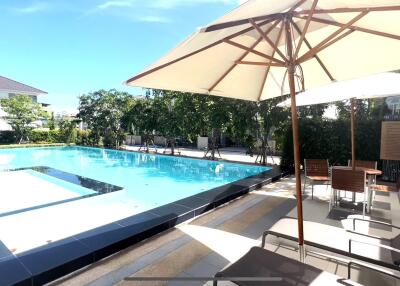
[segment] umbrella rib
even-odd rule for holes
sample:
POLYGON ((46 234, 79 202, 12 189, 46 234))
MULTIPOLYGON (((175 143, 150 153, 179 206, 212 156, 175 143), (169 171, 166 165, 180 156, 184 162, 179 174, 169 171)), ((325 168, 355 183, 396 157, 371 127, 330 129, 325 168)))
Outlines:
POLYGON ((369 12, 362 12, 359 14, 347 23, 345 24, 336 31, 322 41, 318 44, 311 50, 306 53, 298 59, 299 64, 300 63, 305 61, 305 59, 308 59, 327 43, 338 35, 343 31, 359 20, 367 14, 369 12))
MULTIPOLYGON (((231 21, 218 24, 215 24, 204 28, 203 31, 206 32, 210 32, 218 30, 224 29, 241 25, 244 25, 249 23, 249 19, 240 19, 242 20, 231 21)), ((256 21, 268 20, 270 22, 277 19, 282 17, 282 13, 276 13, 274 14, 264 15, 251 18, 256 21)))
MULTIPOLYGON (((237 66, 237 62, 235 62, 222 76, 218 78, 218 79, 208 90, 210 93, 228 74, 237 66)), ((260 37, 251 47, 252 50, 254 48, 261 42, 262 38, 260 37)), ((239 61, 243 60, 250 52, 251 51, 247 51, 237 60, 239 61)))
MULTIPOLYGON (((384 7, 370 7, 350 8, 345 8, 323 9, 318 9, 314 10, 314 14, 320 14, 339 13, 344 13, 363 12, 365 11, 370 12, 391 11, 393 11, 400 10, 400 6, 388 6, 384 7)), ((311 13, 309 12, 312 10, 304 10, 300 11, 295 11, 293 12, 294 16, 311 13)))
MULTIPOLYGON (((257 100, 260 101, 264 87, 265 84, 269 73, 271 68, 271 66, 268 66, 265 73, 262 83, 260 87, 259 95, 257 100)), ((284 26, 283 21, 281 21, 282 24, 275 44, 276 46, 279 42, 282 35, 283 30, 284 26)), ((271 55, 274 56, 274 53, 271 55)))
MULTIPOLYGON (((317 54, 314 54, 313 56, 318 62, 321 67, 330 79, 331 81, 335 81, 335 79, 324 64, 320 58, 317 54)), ((297 24, 291 19, 291 21, 294 27, 299 34, 301 33, 301 31, 297 24)), ((310 51, 312 48, 312 47, 310 43, 308 41, 306 37, 304 37, 304 42, 310 51)))
MULTIPOLYGON (((236 61, 223 75, 219 78, 218 79, 208 90, 210 93, 229 73, 238 65, 236 61)), ((272 32, 273 28, 282 20, 277 20, 270 26, 266 32, 268 34, 271 30, 272 32)), ((261 36, 250 48, 251 49, 253 49, 261 42, 262 38, 261 36)), ((246 51, 237 61, 242 61, 250 52, 248 51, 246 51)))
POLYGON ((349 30, 344 33, 341 34, 341 35, 330 41, 315 51, 314 54, 311 54, 306 57, 302 59, 302 62, 306 61, 313 57, 314 55, 315 54, 322 51, 323 50, 327 48, 333 44, 349 35, 355 31, 353 30, 349 30))
POLYGON ((293 12, 299 7, 307 1, 308 0, 300 0, 300 1, 296 3, 293 7, 290 8, 289 12, 293 12))
POLYGON ((244 50, 247 51, 248 51, 257 55, 265 58, 280 64, 282 65, 286 64, 284 62, 279 60, 275 58, 260 52, 256 50, 250 48, 243 45, 230 40, 225 40, 224 42, 231 45, 244 50))
MULTIPOLYGON (((324 9, 316 9, 313 14, 343 13, 350 12, 366 12, 393 11, 400 10, 400 6, 388 6, 384 7, 373 7, 351 8, 346 8, 324 9)), ((223 29, 246 24, 249 22, 249 19, 240 19, 242 20, 231 21, 222 23, 209 26, 204 29, 205 32, 210 32, 223 29)), ((294 11, 305 2, 305 0, 301 0, 290 9, 289 11, 294 17, 298 17, 302 15, 310 13, 310 9, 298 11, 294 11)), ((272 14, 259 16, 251 18, 256 21, 266 20, 268 19, 273 20, 279 17, 283 17, 281 16, 287 13, 276 13, 272 14)))
MULTIPOLYGON (((400 35, 397 35, 388 33, 360 27, 352 25, 347 28, 350 29, 361 32, 368 33, 393 39, 400 40, 400 35)), ((342 27, 344 24, 335 21, 313 17, 312 16, 312 21, 335 26, 342 27)), ((305 19, 305 17, 303 16, 293 16, 300 19, 305 19)))
POLYGON ((251 19, 249 20, 251 24, 257 31, 268 44, 271 45, 275 52, 276 51, 282 59, 286 62, 288 61, 284 54, 280 51, 276 44, 275 45, 272 41, 262 30, 255 22, 255 21, 251 19))
POLYGON ((296 59, 298 55, 302 44, 304 40, 306 34, 308 30, 310 22, 316 7, 318 0, 314 0, 309 14, 307 17, 307 19, 304 27, 301 33, 300 39, 299 39, 297 47, 295 51, 294 56, 293 58, 296 59))
POLYGON ((248 61, 236 61, 237 64, 249 65, 262 66, 272 66, 283 67, 287 66, 285 64, 281 64, 272 62, 264 62, 248 61))
MULTIPOLYGON (((224 38, 208 45, 204 47, 190 53, 173 60, 169 61, 168 62, 141 73, 131 78, 126 81, 127 85, 130 82, 134 81, 158 70, 166 67, 170 65, 185 59, 189 57, 197 54, 224 42, 225 40, 234 38, 250 31, 254 29, 253 27, 249 27, 245 29, 244 29, 224 38)), ((268 19, 270 20, 266 20, 258 25, 262 26, 269 23, 273 21, 273 19, 268 19)))

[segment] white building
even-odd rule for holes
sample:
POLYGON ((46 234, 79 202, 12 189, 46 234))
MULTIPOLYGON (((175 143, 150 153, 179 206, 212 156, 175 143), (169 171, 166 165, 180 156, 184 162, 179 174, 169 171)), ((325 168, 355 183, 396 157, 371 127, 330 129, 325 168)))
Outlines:
MULTIPOLYGON (((31 97, 34 102, 38 102, 38 97, 39 97, 48 93, 41 90, 25 84, 16 81, 2 76, 0 76, 0 98, 9 98, 20 95, 26 95, 31 97)), ((9 126, 4 118, 7 114, 3 111, 2 111, 0 106, 0 130, 11 130, 11 127, 9 126)), ((44 123, 41 121, 37 121, 36 124, 39 128, 44 123)), ((41 103, 43 107, 47 108, 50 104, 41 103)))

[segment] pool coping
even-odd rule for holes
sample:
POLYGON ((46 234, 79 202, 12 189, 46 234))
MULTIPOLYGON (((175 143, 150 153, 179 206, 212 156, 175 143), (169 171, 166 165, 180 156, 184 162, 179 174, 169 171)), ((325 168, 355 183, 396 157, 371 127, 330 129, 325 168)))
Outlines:
POLYGON ((93 263, 141 241, 215 208, 223 204, 279 179, 284 175, 277 165, 268 170, 252 176, 221 186, 203 192, 129 217, 102 226, 34 249, 14 255, 0 242, 0 285, 41 285, 47 283, 93 263))

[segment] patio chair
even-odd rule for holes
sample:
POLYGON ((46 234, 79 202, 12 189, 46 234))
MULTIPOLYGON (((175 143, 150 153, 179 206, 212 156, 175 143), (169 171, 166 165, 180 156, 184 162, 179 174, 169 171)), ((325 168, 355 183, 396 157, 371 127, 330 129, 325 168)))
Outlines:
MULTIPOLYGON (((337 227, 309 221, 304 221, 304 242, 306 246, 314 247, 318 249, 323 250, 350 258, 350 260, 354 259, 397 271, 400 271, 400 234, 388 239, 363 233, 357 232, 355 227, 358 220, 364 220, 359 218, 353 218, 353 230, 347 230, 337 227)), ((262 247, 265 247, 267 236, 273 236, 296 242, 298 241, 297 230, 298 223, 296 218, 282 218, 268 230, 264 232, 262 240, 262 247)), ((400 230, 400 226, 394 226, 386 223, 370 220, 370 224, 376 224, 385 225, 400 230)))
MULTIPOLYGON (((371 161, 359 160, 355 160, 355 165, 356 167, 360 167, 372 169, 377 169, 377 161, 371 161)), ((352 160, 349 159, 348 162, 348 166, 352 166, 352 160)), ((373 182, 375 185, 376 181, 376 176, 374 176, 373 182)))
POLYGON ((315 182, 324 183, 322 184, 327 183, 327 187, 328 185, 330 180, 329 173, 329 164, 328 160, 320 159, 305 159, 304 162, 305 175, 304 182, 303 190, 305 193, 307 179, 311 180, 312 188, 312 198, 313 200, 313 196, 314 186, 315 182))
POLYGON ((337 192, 344 191, 349 191, 355 193, 364 193, 363 204, 363 216, 364 218, 367 205, 369 201, 367 194, 369 189, 366 186, 366 175, 365 171, 359 170, 352 170, 344 169, 332 168, 331 175, 331 198, 329 204, 329 210, 331 210, 334 205, 337 205, 338 198, 337 192))
MULTIPOLYGON (((328 285, 359 285, 359 284, 322 270, 310 265, 305 264, 298 261, 259 247, 253 247, 241 258, 237 261, 216 274, 214 278, 226 278, 238 285, 245 286, 268 285, 319 285, 323 286, 328 285), (266 278, 272 279, 268 282, 266 278)), ((213 286, 218 285, 218 281, 214 280, 213 286)))

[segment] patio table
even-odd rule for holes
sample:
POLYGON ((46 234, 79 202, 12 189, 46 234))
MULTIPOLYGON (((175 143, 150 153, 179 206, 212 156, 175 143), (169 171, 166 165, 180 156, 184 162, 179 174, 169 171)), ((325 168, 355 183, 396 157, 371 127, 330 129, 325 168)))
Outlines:
MULTIPOLYGON (((368 212, 370 212, 370 210, 372 202, 372 193, 370 187, 372 184, 372 183, 374 176, 377 176, 382 174, 382 171, 377 169, 362 167, 357 167, 354 169, 358 170, 362 170, 362 171, 366 172, 366 173, 368 180, 368 197, 367 204, 368 212)), ((352 170, 352 167, 350 166, 334 166, 331 168, 337 169, 352 170)), ((355 193, 353 193, 352 196, 352 201, 355 202, 355 193)))

